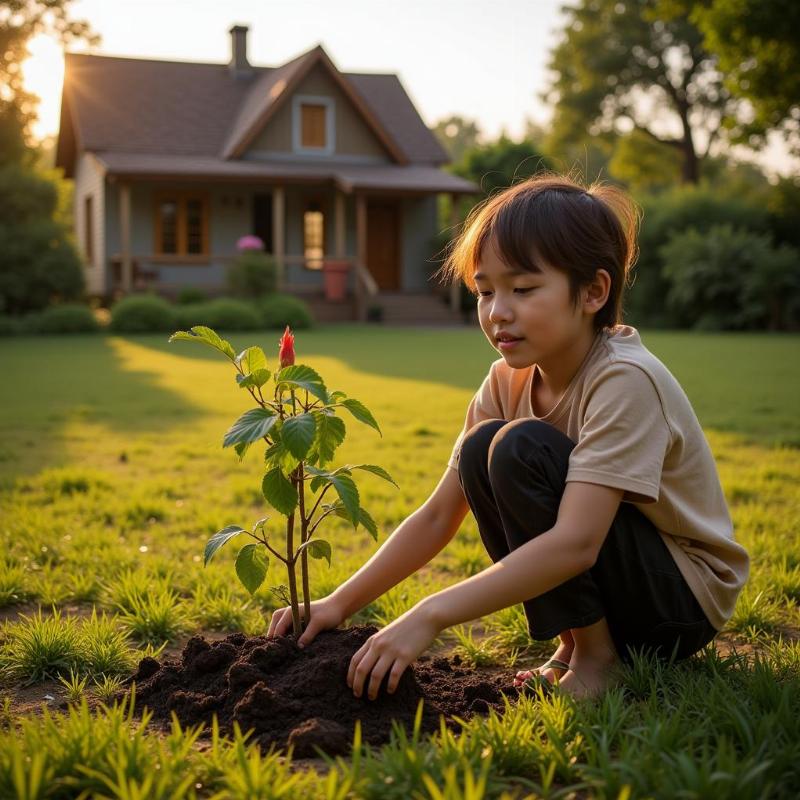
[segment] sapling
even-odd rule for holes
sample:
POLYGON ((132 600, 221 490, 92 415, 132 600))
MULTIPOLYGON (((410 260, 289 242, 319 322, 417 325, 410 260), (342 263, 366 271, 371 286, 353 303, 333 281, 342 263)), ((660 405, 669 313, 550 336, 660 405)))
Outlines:
POLYGON ((258 406, 243 413, 224 434, 222 448, 233 447, 241 462, 248 449, 257 442, 266 442, 261 488, 263 496, 276 512, 286 518, 284 553, 273 544, 267 516, 255 522, 250 531, 231 524, 213 535, 205 546, 204 565, 229 541, 242 533, 254 540, 241 547, 235 561, 236 574, 249 593, 253 595, 266 579, 270 554, 286 565, 288 585, 271 588, 291 609, 295 637, 302 633, 296 566, 299 559, 305 624, 311 619, 308 557, 327 560, 330 567, 332 550, 330 543, 316 535, 321 521, 330 515, 346 519, 356 528, 361 524, 377 541, 377 525, 360 503, 360 496, 351 472, 357 469, 368 471, 398 486, 385 469, 373 464, 347 464, 332 470, 328 465, 347 434, 344 421, 335 414, 337 409, 344 408, 358 420, 382 434, 372 414, 362 403, 340 391, 329 392, 318 372, 306 365, 295 364, 294 337, 288 324, 279 342, 278 366, 273 374, 261 347, 251 346, 236 354, 230 343, 206 326, 193 326, 190 331, 176 331, 168 340, 199 341, 225 355, 235 367, 237 387, 246 390, 258 406), (322 503, 331 486, 339 498, 332 502, 322 503), (317 499, 307 511, 306 482, 311 493, 317 499), (266 388, 272 378, 272 394, 266 388))

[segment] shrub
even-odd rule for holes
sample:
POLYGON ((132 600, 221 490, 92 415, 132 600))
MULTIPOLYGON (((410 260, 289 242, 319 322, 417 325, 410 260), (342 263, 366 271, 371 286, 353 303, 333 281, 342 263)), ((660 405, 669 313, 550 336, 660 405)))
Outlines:
POLYGON ((224 330, 255 330, 262 327, 260 316, 252 304, 228 298, 220 298, 208 302, 176 307, 175 311, 177 323, 176 327, 187 329, 193 326, 198 325, 224 330))
POLYGON ((681 186, 657 195, 642 198, 643 216, 639 238, 640 254, 633 273, 633 285, 628 289, 625 303, 626 319, 631 316, 633 324, 657 327, 681 325, 680 321, 672 316, 663 301, 669 290, 669 280, 663 273, 661 249, 674 235, 682 233, 691 227, 702 233, 708 232, 713 226, 727 224, 757 233, 767 233, 768 223, 765 209, 740 196, 731 196, 703 183, 698 186, 681 186))
POLYGON ((288 325, 293 329, 311 328, 314 323, 313 315, 308 305, 298 297, 281 293, 277 293, 260 298, 256 303, 261 317, 261 327, 283 329, 288 325))
POLYGON ((227 273, 228 286, 231 294, 238 297, 247 298, 258 297, 275 292, 277 287, 277 263, 273 257, 263 252, 252 250, 246 250, 239 255, 230 267, 227 273))
POLYGON ((50 307, 39 313, 34 315, 27 329, 32 332, 47 334, 97 332, 100 326, 91 309, 85 305, 73 304, 64 304, 50 307))
POLYGON ((185 305, 204 302, 208 300, 208 296, 205 291, 196 287, 186 287, 181 289, 177 298, 177 303, 181 305, 185 305))
POLYGON ((176 312, 172 305, 162 298, 151 295, 128 296, 112 306, 110 328, 115 332, 131 333, 136 332, 150 332, 173 331, 176 326, 176 312))
POLYGON ((20 326, 18 319, 4 314, 0 314, 0 336, 7 336, 14 335, 20 332, 19 328, 20 326))
POLYGON ((768 328, 775 331, 800 325, 800 251, 787 245, 773 246, 770 237, 735 228, 730 225, 718 225, 703 234, 693 228, 675 236, 659 251, 664 263, 664 276, 670 282, 666 302, 680 324, 708 330, 768 328))
POLYGON ((85 287, 80 257, 70 241, 67 230, 55 217, 57 209, 57 190, 54 183, 15 165, 0 168, 0 310, 15 314, 45 308, 55 300, 79 300, 85 287))

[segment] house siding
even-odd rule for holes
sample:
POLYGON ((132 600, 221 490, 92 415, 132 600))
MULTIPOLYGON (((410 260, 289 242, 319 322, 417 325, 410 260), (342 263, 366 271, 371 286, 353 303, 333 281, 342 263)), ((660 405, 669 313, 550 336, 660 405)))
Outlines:
POLYGON ((86 152, 77 159, 74 180, 74 229, 75 239, 82 257, 87 294, 99 295, 105 292, 105 227, 104 218, 105 188, 103 171, 94 158, 86 152), (92 239, 93 258, 90 264, 85 252, 86 198, 92 196, 92 239))
POLYGON ((281 154, 300 160, 308 159, 332 161, 339 157, 351 162, 360 161, 367 163, 389 163, 391 160, 384 147, 366 123, 360 113, 323 67, 317 66, 299 83, 292 96, 288 97, 253 142, 243 157, 253 159, 281 154), (297 95, 323 96, 332 98, 335 106, 335 149, 333 155, 324 156, 294 152, 292 144, 292 98, 297 95))

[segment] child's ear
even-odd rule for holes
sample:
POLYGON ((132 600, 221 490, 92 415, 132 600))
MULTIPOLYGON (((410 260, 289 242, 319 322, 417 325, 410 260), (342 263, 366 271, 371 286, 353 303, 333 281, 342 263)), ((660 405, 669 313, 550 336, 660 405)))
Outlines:
POLYGON ((595 274, 594 280, 585 286, 583 292, 583 302, 585 310, 591 312, 597 312, 604 306, 609 296, 611 285, 611 277, 607 270, 603 269, 598 269, 595 274))

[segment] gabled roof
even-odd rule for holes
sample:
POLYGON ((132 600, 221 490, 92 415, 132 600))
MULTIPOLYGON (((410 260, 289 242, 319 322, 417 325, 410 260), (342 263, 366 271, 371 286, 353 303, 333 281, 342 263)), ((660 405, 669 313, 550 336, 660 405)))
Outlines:
POLYGON ((196 156, 224 158, 240 153, 306 72, 320 62, 329 71, 397 163, 438 165, 450 160, 430 129, 426 126, 395 74, 339 73, 320 45, 279 67, 252 67, 252 78, 233 78, 227 64, 215 64, 127 58, 67 53, 56 164, 65 168, 67 176, 73 175, 75 155, 80 151, 196 156))
POLYGON ((283 66, 261 76, 252 87, 244 101, 221 154, 223 158, 236 158, 242 156, 253 139, 257 136, 277 110, 285 103, 303 78, 318 64, 326 71, 355 107, 365 122, 397 163, 408 163, 409 159, 393 137, 391 129, 387 129, 362 96, 347 79, 343 77, 327 55, 320 44, 311 50, 283 66))

